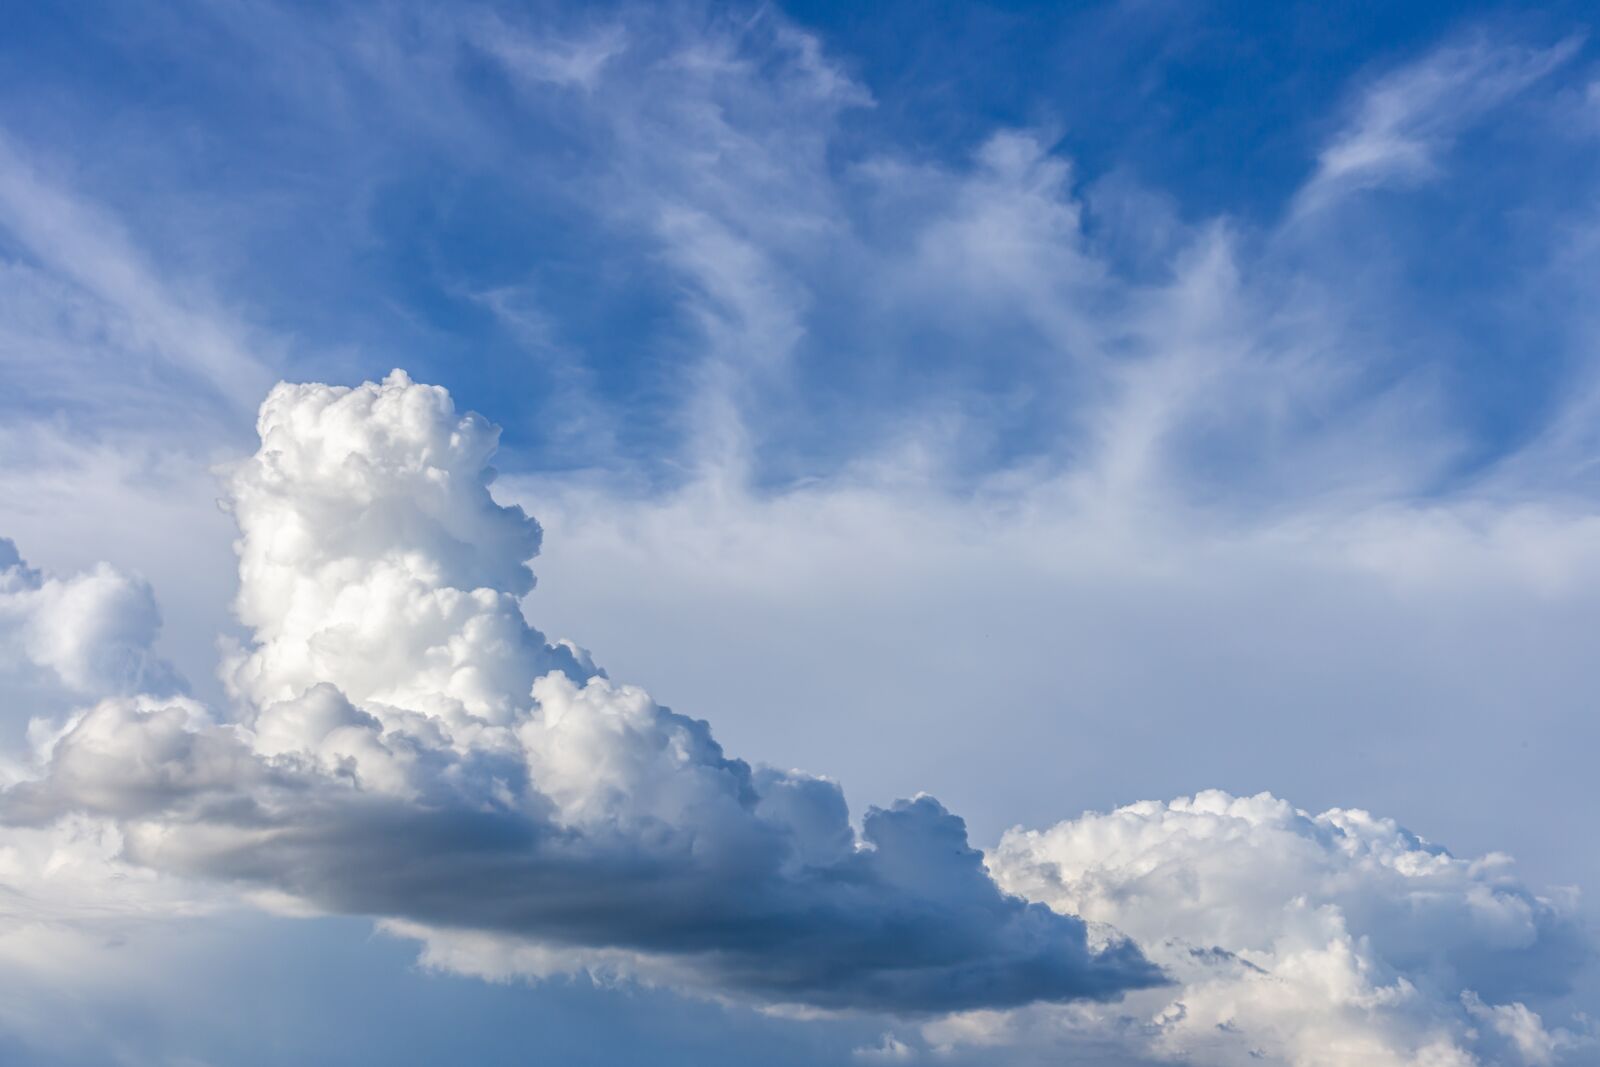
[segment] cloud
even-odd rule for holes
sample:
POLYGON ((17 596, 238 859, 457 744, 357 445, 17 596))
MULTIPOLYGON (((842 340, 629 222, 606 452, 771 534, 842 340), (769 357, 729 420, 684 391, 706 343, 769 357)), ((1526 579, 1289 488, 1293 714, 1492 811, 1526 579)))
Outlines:
POLYGON ((1321 150, 1314 175, 1299 194, 1299 212, 1320 209, 1353 192, 1388 184, 1414 184, 1436 175, 1438 154, 1470 123, 1538 82, 1570 60, 1584 43, 1582 37, 1570 37, 1544 49, 1493 42, 1485 35, 1445 46, 1376 80, 1359 97, 1350 123, 1321 150))
POLYGON ((498 430, 475 415, 458 417, 444 389, 416 385, 400 373, 383 385, 351 390, 314 385, 278 387, 267 397, 257 423, 262 449, 232 473, 230 507, 242 533, 237 613, 256 639, 226 667, 232 689, 259 706, 299 696, 318 683, 330 683, 359 705, 373 702, 455 720, 505 725, 522 705, 535 679, 557 668, 582 681, 592 672, 570 649, 549 646, 523 619, 518 599, 534 585, 525 562, 539 551, 540 528, 517 508, 500 507, 489 495, 486 464, 498 441, 498 430))
MULTIPOLYGON (((1129 1056, 1228 1065, 1266 1060, 1290 1065, 1552 1063, 1589 1038, 1546 1023, 1536 1006, 1564 994, 1591 951, 1568 899, 1536 896, 1498 854, 1462 861, 1380 817, 1338 808, 1313 817, 1269 795, 1241 799, 1215 792, 1084 816, 1042 831, 1011 831, 988 857, 970 846, 964 822, 926 794, 867 810, 857 831, 834 781, 728 758, 706 724, 659 705, 643 689, 609 680, 576 645, 549 641, 520 614, 542 533, 534 521, 490 495, 497 430, 477 415, 458 413, 447 392, 396 373, 358 388, 282 384, 261 405, 259 451, 227 472, 242 580, 235 608, 251 633, 223 667, 243 715, 226 720, 188 696, 118 690, 52 726, 34 726, 35 755, 0 793, 0 815, 18 841, 99 827, 105 877, 126 866, 162 887, 216 886, 279 911, 372 915, 388 933, 421 942, 424 966, 497 979, 583 972, 770 1005, 923 1017, 922 1042, 957 1059, 984 1049, 1104 1048, 1129 1056)), ((12 584, 29 596, 48 586, 6 545, 12 584)), ((858 1057, 904 1061, 918 1050, 892 1034, 858 1057)), ((128 644, 115 626, 84 629, 83 638, 128 644)))
MULTIPOLYGON (((24 1041, 31 1057, 62 1042, 62 1018, 71 1018, 79 1038, 104 1026, 87 1005, 109 989, 141 987, 150 981, 147 968, 164 954, 153 931, 171 931, 173 922, 214 914, 225 907, 225 893, 129 863, 119 828, 102 818, 70 815, 42 827, 5 826, 0 835, 0 1041, 24 1041), (138 954, 121 950, 133 941, 142 944, 138 954)), ((184 679, 155 649, 162 618, 148 583, 103 563, 75 575, 53 576, 27 565, 11 540, 0 540, 0 790, 31 778, 70 722, 59 721, 62 711, 103 698, 140 707, 172 705, 199 717, 202 709, 185 695, 184 679)), ((117 791, 116 769, 146 754, 130 750, 103 764, 79 762, 63 772, 89 790, 117 791)))
MULTIPOLYGON (((1042 831, 1011 830, 989 858, 989 869, 1007 890, 1128 932, 1181 984, 1144 1001, 1150 1017, 1141 1041, 1149 1053, 1192 1064, 1244 1064, 1259 1060, 1293 1065, 1549 1063, 1557 1048, 1577 1043, 1573 1034, 1550 1031, 1523 1000, 1565 992, 1590 951, 1568 900, 1537 897, 1513 875, 1509 858, 1496 854, 1463 860, 1365 811, 1334 809, 1313 817, 1266 793, 1244 799, 1210 791, 1168 803, 1146 802, 1071 820, 1042 831)), ((932 1036, 960 1043, 960 1031, 934 1026, 932 1036)))
POLYGON ((184 939, 173 931, 196 934, 228 908, 228 893, 194 885, 124 861, 121 834, 103 818, 70 817, 44 829, 5 828, 0 834, 0 1044, 10 1050, 20 1043, 28 1050, 12 1052, 19 1062, 53 1062, 44 1052, 76 1043, 88 1053, 80 1062, 89 1062, 128 1036, 113 1014, 99 1010, 121 990, 151 991, 153 987, 175 985, 183 968, 173 969, 172 949, 184 939))
POLYGON ((751 400, 788 381, 814 300, 796 267, 837 252, 848 235, 828 152, 842 114, 871 106, 871 96, 828 56, 817 39, 769 9, 745 17, 713 16, 689 31, 681 12, 634 8, 626 36, 614 27, 588 27, 579 45, 559 39, 545 26, 495 23, 489 32, 469 32, 466 39, 496 61, 534 115, 551 108, 550 87, 581 84, 586 136, 604 143, 577 181, 572 207, 644 242, 636 254, 666 267, 677 295, 678 311, 695 336, 675 357, 685 365, 675 421, 690 465, 741 472, 761 432, 749 422, 751 400))
POLYGON ((517 598, 533 585, 524 561, 538 548, 538 526, 488 495, 495 430, 477 416, 458 416, 446 393, 397 373, 355 389, 280 385, 261 408, 261 450, 232 473, 232 510, 241 527, 239 613, 255 637, 227 666, 234 689, 253 711, 244 723, 221 723, 192 700, 114 697, 77 714, 42 751, 39 773, 5 791, 4 818, 25 826, 81 812, 116 822, 128 860, 159 871, 286 897, 323 910, 380 916, 447 947, 432 958, 472 967, 453 935, 486 934, 561 951, 609 953, 631 971, 711 993, 828 1008, 920 1013, 1116 995, 1163 979, 1126 940, 1091 942, 1083 922, 999 892, 958 818, 926 795, 865 813, 858 841, 837 784, 799 773, 756 768, 726 757, 705 724, 660 707, 641 690, 602 678, 578 649, 548 642, 522 620, 517 598))
MULTIPOLYGON (((124 576, 137 571, 163 587, 170 657, 203 689, 212 690, 214 636, 228 625, 223 594, 229 579, 226 520, 217 514, 210 464, 246 446, 249 413, 275 378, 267 368, 284 348, 231 311, 249 301, 223 301, 208 290, 226 271, 196 269, 185 239, 220 229, 201 204, 207 198, 185 192, 154 208, 145 200, 162 182, 128 178, 126 157, 113 161, 118 145, 155 143, 149 138, 106 136, 97 148, 76 159, 45 137, 23 135, 15 129, 0 128, 0 523, 44 570, 75 571, 100 558, 124 576), (117 536, 107 542, 105 522, 116 515, 117 536), (113 187, 94 191, 95 177, 108 175, 113 187)), ((94 585, 108 596, 112 578, 104 573, 80 583, 80 598, 94 585)), ((104 656, 121 655, 102 642, 104 656)))
MULTIPOLYGON (((527 607, 604 646, 659 695, 689 695, 741 752, 796 759, 894 796, 931 783, 979 828, 1172 789, 1282 787, 1325 804, 1353 796, 1471 842, 1514 840, 1558 878, 1593 866, 1556 821, 1527 816, 1581 791, 1596 566, 1589 500, 1529 495, 1587 463, 1587 405, 1573 405, 1572 430, 1494 484, 1452 479, 1461 456, 1485 448, 1420 366, 1390 367, 1394 350, 1427 358, 1408 289, 1370 301, 1323 259, 1285 265, 1280 236, 1225 218, 1171 226, 1146 277, 1119 274, 1095 203, 1048 134, 1003 130, 942 161, 838 135, 837 116, 871 102, 813 40, 764 17, 754 33, 549 35, 506 26, 500 49, 442 17, 395 30, 380 18, 316 29, 322 77, 278 61, 304 22, 273 16, 273 35, 242 26, 311 104, 296 126, 332 121, 352 157, 399 173, 369 97, 405 135, 478 145, 498 131, 458 74, 464 39, 494 58, 521 91, 516 140, 551 107, 572 120, 572 153, 529 135, 506 169, 543 174, 573 155, 588 161, 566 189, 618 231, 634 227, 654 242, 628 262, 669 268, 673 304, 697 329, 680 419, 691 442, 648 447, 642 464, 706 469, 680 491, 638 500, 571 480, 513 487, 550 524, 557 553, 527 607)), ((231 477, 248 576, 237 605, 253 635, 229 656, 225 676, 239 719, 172 697, 140 698, 118 650, 146 648, 153 602, 124 571, 73 579, 127 629, 56 629, 65 642, 5 646, 53 686, 76 671, 78 701, 117 697, 78 713, 13 800, 18 819, 85 805, 137 823, 129 853, 291 906, 387 915, 384 928, 421 941, 429 965, 499 978, 582 969, 723 991, 762 957, 732 960, 662 940, 697 917, 661 908, 661 896, 697 892, 732 920, 786 888, 778 920, 847 890, 793 887, 840 865, 868 889, 826 927, 842 936, 904 895, 830 782, 731 761, 700 725, 597 673, 584 653, 521 622, 536 528, 493 504, 479 475, 494 439, 483 422, 452 417, 441 393, 304 387, 274 393, 266 453, 231 477), (459 925, 474 890, 412 871, 412 861, 446 872, 458 866, 575 895, 603 883, 663 928, 616 930, 586 917, 573 944, 533 905, 489 928, 459 925), (633 866, 647 859, 683 876, 652 888, 633 866), (537 836, 548 825, 555 841, 604 839, 579 859, 537 836), (377 872, 417 873, 386 897, 377 872)), ((1376 85, 1323 157, 1303 201, 1436 174, 1454 138, 1567 60, 1561 49, 1450 47, 1376 85)), ((5 430, 7 503, 51 514, 31 553, 55 552, 82 499, 97 501, 83 556, 108 514, 177 558, 163 595, 201 599, 224 586, 191 574, 193 506, 157 531, 122 508, 131 462, 123 439, 69 475, 24 468, 61 446, 33 425, 5 430)), ((11 264, 6 342, 41 378, 140 320, 139 292, 30 262, 11 264), (60 309, 75 329, 43 345, 38 308, 60 309)), ((1558 1057, 1570 1047, 1539 997, 1485 988, 1470 997, 1430 988, 1372 1024, 1374 1047, 1558 1057), (1443 1045, 1417 1044, 1435 1010, 1443 1045)), ((1174 993, 1136 995, 1143 1018, 1072 1008, 1073 1042, 1150 1049, 1149 1021, 1174 993)), ((610 395, 602 465, 615 474, 645 418, 610 395)), ((939 1032, 1004 1035, 1053 1024, 1011 1012, 955 1016, 939 1032)), ((954 840, 948 813, 915 803, 903 815, 919 840, 954 840)), ((757 998, 816 1000, 814 975, 762 976, 757 998)), ((964 922, 993 903, 981 881, 937 905, 964 922)), ((535 284, 491 305, 505 322, 536 322, 535 284)), ((1391 975, 1360 971, 1368 951, 1355 944, 1350 973, 1371 992, 1398 988, 1391 975)), ((888 1006, 938 999, 910 983, 860 999, 888 1006)), ((117 238, 112 247, 147 282, 164 271, 117 238)), ((1144 945, 1185 986, 1200 963, 1144 945)), ((1292 1013, 1259 1005, 1252 1032, 1279 1033, 1292 1013)), ((103 214, 67 197, 71 218, 116 236, 103 214)), ((972 871, 949 859, 921 876, 960 884, 972 871)), ((178 290, 156 286, 156 310, 191 307, 178 290)), ((334 227, 377 223, 341 200, 334 227)), ((1241 1053, 1247 1039, 1221 1028, 1217 1055, 1241 1053)), ((850 949, 910 950, 860 933, 850 949)), ((183 652, 202 658, 210 629, 183 652)), ((1304 957, 1335 976, 1335 957, 1304 957)))
POLYGON ((915 1057, 915 1052, 910 1046, 890 1033, 884 1033, 877 1044, 860 1047, 852 1051, 854 1058, 861 1062, 872 1063, 890 1063, 911 1062, 915 1057))
MULTIPOLYGON (((234 324, 201 301, 176 292, 135 247, 114 219, 45 178, 36 164, 0 128, 0 227, 17 241, 32 261, 7 259, 3 266, 51 304, 65 305, 60 317, 72 332, 89 332, 101 343, 69 345, 64 352, 73 361, 83 361, 85 353, 107 357, 95 361, 102 376, 135 385, 137 376, 127 374, 126 363, 150 361, 158 375, 168 366, 233 412, 248 406, 270 382, 269 373, 246 335, 234 324), (91 329, 97 316, 107 323, 99 329, 91 329)), ((37 362, 28 359, 26 378, 5 368, 20 390, 28 387, 39 371, 37 362)), ((0 351, 5 363, 22 362, 30 353, 6 346, 0 351)), ((29 317, 39 317, 37 308, 24 310, 29 317)))
POLYGON ((0 673, 12 677, 29 669, 44 672, 48 683, 80 697, 119 693, 170 693, 183 686, 174 669, 153 651, 161 624, 160 614, 150 585, 103 563, 84 573, 65 578, 48 577, 27 565, 11 541, 0 537, 0 673))
POLYGON ((592 91, 600 81, 609 62, 626 50, 627 36, 620 26, 612 25, 575 40, 537 40, 524 37, 498 18, 488 18, 473 38, 486 51, 495 56, 520 78, 536 83, 592 91))

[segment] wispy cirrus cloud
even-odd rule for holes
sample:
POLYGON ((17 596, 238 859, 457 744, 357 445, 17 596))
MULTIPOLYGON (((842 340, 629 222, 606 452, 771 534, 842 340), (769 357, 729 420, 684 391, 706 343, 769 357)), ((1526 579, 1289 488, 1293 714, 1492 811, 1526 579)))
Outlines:
POLYGON ((246 409, 271 379, 268 361, 236 323, 207 306, 205 299, 177 294, 120 229, 116 221, 41 175, 38 167, 11 140, 0 135, 0 225, 25 251, 30 262, 11 261, 7 269, 28 279, 32 306, 16 309, 40 317, 53 302, 63 323, 82 323, 92 315, 107 321, 97 345, 78 341, 62 352, 48 352, 49 337, 39 339, 46 351, 28 351, 25 338, 14 337, 7 346, 7 376, 14 390, 24 392, 53 376, 52 361, 64 357, 81 365, 70 378, 75 388, 97 376, 109 383, 124 382, 137 387, 142 376, 174 372, 188 380, 187 390, 209 393, 234 411, 246 409), (101 358, 91 367, 81 367, 82 359, 99 351, 101 358))
POLYGON ((1583 36, 1573 36, 1544 48, 1494 40, 1486 33, 1481 33, 1436 49, 1422 59, 1402 66, 1380 77, 1358 94, 1349 123, 1320 150, 1316 170, 1298 197, 1297 210, 1302 213, 1326 208, 1343 196, 1387 184, 1404 185, 1420 183, 1440 175, 1439 155, 1474 121, 1517 96, 1572 60, 1583 44, 1583 36))

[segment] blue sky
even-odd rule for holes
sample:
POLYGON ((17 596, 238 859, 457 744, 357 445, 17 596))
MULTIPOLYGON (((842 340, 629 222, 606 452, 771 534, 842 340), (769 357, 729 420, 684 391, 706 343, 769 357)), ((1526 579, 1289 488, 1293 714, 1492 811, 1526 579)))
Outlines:
MULTIPOLYGON (((569 414, 501 415, 518 467, 632 467, 664 480, 686 441, 684 371, 704 349, 694 301, 712 283, 647 216, 667 200, 702 211, 693 151, 720 151, 718 178, 739 188, 710 215, 764 260, 764 294, 798 320, 788 383, 751 383, 752 400, 808 416, 779 419, 757 445, 762 476, 780 480, 826 474, 875 441, 861 418, 867 396, 893 385, 901 408, 932 406, 957 393, 985 424, 979 471, 1048 453, 1062 413, 1042 400, 1063 372, 1052 342, 1020 323, 917 324, 893 321, 849 272, 879 273, 940 207, 935 182, 970 172, 980 147, 1000 130, 1021 134, 1069 172, 1044 178, 1062 199, 1089 205, 1078 225, 1113 287, 1159 280, 1194 230, 1227 226, 1246 269, 1339 288, 1348 317, 1381 300, 1381 320, 1339 325, 1376 332, 1367 348, 1363 396, 1401 377, 1437 373, 1475 463, 1518 444, 1547 413, 1567 369, 1554 353, 1513 360, 1533 317, 1504 295, 1563 241, 1548 215, 1573 209, 1593 156, 1571 130, 1583 110, 1582 62, 1563 63, 1527 97, 1520 86, 1431 102, 1419 135, 1454 164, 1449 182, 1393 174, 1323 234, 1282 233, 1323 149, 1359 111, 1361 92, 1439 48, 1539 50, 1582 46, 1583 21, 1554 12, 1320 10, 1099 5, 1068 12, 960 6, 934 19, 890 9, 750 14, 715 8, 653 12, 522 10, 444 20, 408 10, 178 9, 159 15, 113 6, 19 12, 27 43, 3 65, 11 148, 107 214, 135 247, 270 338, 262 364, 315 367, 342 358, 355 373, 374 373, 369 350, 451 375, 453 388, 475 407, 487 388, 592 397, 611 418, 603 434, 579 434, 569 414), (619 68, 699 37, 754 63, 764 94, 744 94, 737 78, 655 72, 657 96, 637 100, 622 86, 520 88, 470 43, 488 21, 557 35, 580 66, 616 47, 619 19, 631 25, 619 68), (814 33, 830 82, 810 87, 777 25, 814 33), (732 108, 717 126, 694 113, 687 92, 732 108)), ((962 314, 1014 321, 1016 313, 995 299, 962 314)))
MULTIPOLYGON (((50 911, 80 962, 42 970, 27 908, 0 913, 0 986, 31 991, 28 1008, 0 1014, 0 1048, 43 1062, 263 1062, 315 1056, 335 1031, 344 1062, 435 1062, 443 1049, 482 1062, 1147 1062, 1591 1063, 1600 988, 1588 962, 1600 853, 1587 845, 1600 611, 1600 377, 1591 286, 1600 253, 1600 69, 1589 6, 1149 3, 1087 4, 168 4, 8 5, 0 58, 0 529, 20 557, 0 598, 0 786, 52 781, 52 746, 99 699, 181 696, 261 738, 272 707, 320 681, 341 688, 355 717, 434 713, 457 681, 358 693, 375 667, 323 663, 327 633, 290 652, 269 585, 238 568, 281 517, 256 497, 257 409, 275 382, 376 383, 397 366, 501 427, 492 492, 544 526, 530 594, 503 519, 473 496, 456 526, 401 495, 320 529, 331 544, 383 511, 372 545, 440 521, 473 552, 436 561, 446 589, 504 592, 535 625, 517 685, 559 661, 543 639, 572 638, 615 678, 711 728, 729 756, 841 782, 859 836, 867 808, 928 792, 959 816, 990 874, 939 904, 963 908, 996 886, 1131 936, 1178 985, 1092 1018, 1026 1003, 971 1017, 894 997, 853 1007, 729 991, 730 972, 599 937, 582 950, 644 953, 550 971, 544 927, 487 947, 469 922, 276 882, 227 895, 238 870, 134 863, 160 890, 113 936, 50 911), (1171 900, 1137 913, 1037 870, 1172 870, 1209 887, 1204 855, 1088 849, 1097 813, 1148 800, 1169 806, 1109 821, 1210 819, 1208 790, 1280 796, 1310 822, 1263 807, 1227 808, 1266 884, 1284 887, 1282 929, 1202 928, 1171 900), (1365 938, 1372 987, 1421 989, 1410 1015, 1362 1017, 1375 1045, 1323 1062, 1291 1035, 1356 1027, 1335 998, 1267 999, 1198 1031, 1211 986, 1159 954, 1176 939, 1299 975, 1298 898, 1365 938), (1515 856, 1509 899, 1541 900, 1523 943, 1463 906, 1438 920, 1447 960, 1421 963, 1391 916, 1503 876, 1491 857, 1446 889, 1328 875, 1363 838, 1346 809, 1395 820, 1386 857, 1416 834, 1462 858, 1515 856), (1545 980, 1496 991, 1489 976, 1525 967, 1545 980), (1344 858, 1296 867, 1309 840, 1344 858)), ((1212 915, 1267 907, 1237 887, 1217 890, 1212 915)), ((56 892, 0 863, 0 880, 23 900, 56 892)), ((128 835, 130 814, 79 807, 71 814, 128 835)), ((383 471, 390 437, 347 429, 383 471)), ((517 713, 553 716, 550 693, 517 713)), ((64 896, 95 909, 89 881, 64 896)))

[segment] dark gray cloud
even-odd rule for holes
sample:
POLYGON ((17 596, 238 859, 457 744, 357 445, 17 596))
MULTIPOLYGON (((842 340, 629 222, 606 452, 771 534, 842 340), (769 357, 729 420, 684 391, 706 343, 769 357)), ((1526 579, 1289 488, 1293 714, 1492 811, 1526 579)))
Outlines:
MULTIPOLYGON (((703 820, 693 824, 655 820, 591 829, 560 825, 536 784, 504 760, 436 754, 413 764, 417 794, 403 796, 363 788, 358 771, 330 773, 297 756, 262 757, 234 727, 194 724, 191 709, 114 699, 88 712, 57 743, 46 776, 12 787, 0 801, 0 814, 12 823, 36 823, 75 811, 103 815, 123 822, 128 860, 169 872, 285 893, 324 910, 404 919, 433 928, 493 932, 554 947, 619 950, 672 959, 676 971, 707 991, 830 1008, 919 1013, 1014 1006, 1038 1000, 1105 999, 1162 982, 1160 973, 1129 940, 1091 949, 1084 922, 999 891, 968 843, 964 823, 929 796, 866 813, 859 848, 852 842, 841 793, 831 782, 769 773, 757 777, 744 762, 722 759, 704 724, 660 712, 706 745, 724 790, 704 797, 703 820), (816 856, 819 839, 844 846, 816 856), (484 787, 492 781, 509 787, 498 795, 484 787), (783 811, 765 801, 784 797, 783 811)), ((421 754, 419 741, 368 723, 369 740, 396 753, 421 754)))

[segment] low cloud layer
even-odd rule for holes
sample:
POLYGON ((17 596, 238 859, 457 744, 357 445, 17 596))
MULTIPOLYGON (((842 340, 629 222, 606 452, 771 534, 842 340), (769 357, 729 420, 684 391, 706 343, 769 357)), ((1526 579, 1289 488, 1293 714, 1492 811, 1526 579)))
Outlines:
POLYGON ((122 863, 184 883, 227 886, 272 907, 376 916, 393 933, 421 940, 428 965, 495 978, 577 972, 629 976, 724 999, 923 1018, 918 1044, 895 1032, 860 1052, 864 1060, 1094 1042, 1135 1056, 1198 1063, 1387 1064, 1553 1063, 1588 1040, 1580 1030, 1548 1026, 1531 1004, 1564 993, 1589 950, 1565 900, 1539 897, 1513 877, 1503 856, 1461 861, 1383 819, 1340 809, 1311 818, 1282 800, 1207 794, 1169 804, 1144 803, 1035 832, 1013 831, 988 858, 969 845, 964 822, 927 795, 868 810, 855 828, 838 784, 800 772, 752 766, 724 754, 707 724, 661 707, 643 690, 608 679, 583 650, 530 628, 521 611, 541 533, 532 519, 490 496, 496 428, 398 371, 377 385, 279 385, 260 409, 260 450, 229 474, 231 511, 241 530, 238 615, 251 634, 222 665, 234 708, 212 709, 189 697, 150 651, 158 619, 147 587, 107 569, 63 582, 30 571, 8 544, 0 573, 12 657, 94 702, 60 720, 33 723, 33 760, 8 773, 0 814, 18 842, 65 827, 103 826, 122 863))

